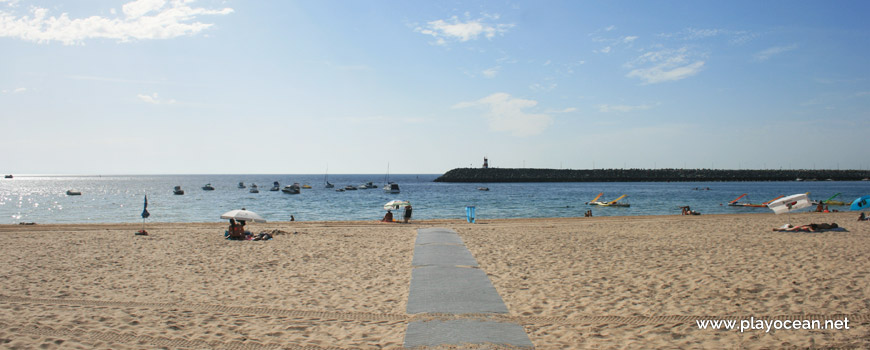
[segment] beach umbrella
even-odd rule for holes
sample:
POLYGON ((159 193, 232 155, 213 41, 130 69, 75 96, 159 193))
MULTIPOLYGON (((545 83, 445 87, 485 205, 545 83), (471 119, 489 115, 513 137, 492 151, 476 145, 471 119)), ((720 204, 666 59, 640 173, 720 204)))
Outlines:
POLYGON ((240 210, 233 210, 223 214, 219 217, 222 219, 235 219, 236 221, 257 222, 267 222, 264 218, 253 212, 242 209, 240 210))
POLYGON ((852 202, 850 209, 854 211, 867 209, 870 205, 870 195, 866 196, 863 196, 859 198, 858 198, 852 202))
POLYGON ((410 201, 398 200, 392 200, 384 205, 383 208, 386 210, 397 210, 401 208, 403 208, 408 205, 410 205, 410 201))
MULTIPOLYGON (((792 195, 778 199, 767 204, 767 206, 777 214, 788 213, 795 210, 810 207, 811 205, 808 195, 805 193, 792 195)), ((789 226, 790 224, 790 215, 789 217, 789 226)))

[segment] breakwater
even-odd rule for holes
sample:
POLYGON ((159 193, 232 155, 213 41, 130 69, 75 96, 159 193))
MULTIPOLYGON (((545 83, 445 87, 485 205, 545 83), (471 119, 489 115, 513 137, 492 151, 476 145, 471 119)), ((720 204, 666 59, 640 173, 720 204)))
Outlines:
POLYGON ((599 169, 589 170, 555 169, 497 168, 457 168, 451 170, 434 180, 436 182, 695 182, 718 181, 856 181, 870 179, 870 171, 866 170, 730 170, 708 169, 599 169))

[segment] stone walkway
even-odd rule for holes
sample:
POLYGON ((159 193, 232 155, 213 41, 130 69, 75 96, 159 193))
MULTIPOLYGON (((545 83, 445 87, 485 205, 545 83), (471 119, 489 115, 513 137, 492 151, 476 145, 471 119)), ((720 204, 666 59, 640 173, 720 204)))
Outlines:
POLYGON ((533 346, 522 326, 517 324, 492 321, 479 317, 483 314, 507 314, 508 310, 484 271, 480 269, 476 261, 457 233, 453 230, 440 228, 418 229, 412 265, 413 269, 407 306, 407 314, 474 314, 476 319, 462 319, 419 321, 412 322, 408 325, 403 346, 410 348, 421 346, 495 344, 532 348, 533 346))

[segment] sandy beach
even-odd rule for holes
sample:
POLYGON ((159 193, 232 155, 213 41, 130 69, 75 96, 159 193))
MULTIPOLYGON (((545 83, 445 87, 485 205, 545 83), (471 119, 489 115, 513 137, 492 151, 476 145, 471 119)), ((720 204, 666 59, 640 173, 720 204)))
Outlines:
POLYGON ((472 224, 457 220, 423 221, 405 225, 370 222, 280 222, 249 225, 249 230, 277 232, 272 241, 224 241, 225 222, 192 224, 148 223, 149 236, 134 236, 139 224, 0 225, 0 235, 5 241, 0 253, 0 348, 77 349, 224 348, 237 349, 356 349, 401 348, 408 323, 418 319, 490 317, 521 324, 537 349, 590 348, 747 348, 870 347, 870 222, 856 222, 857 213, 806 213, 777 216, 770 214, 485 220, 472 224), (442 227, 457 231, 510 310, 508 315, 408 315, 406 311, 417 228, 442 227), (699 330, 696 321, 711 319, 850 319, 849 330, 699 330), (794 224, 836 222, 848 232, 798 233, 771 231, 789 220, 794 224))

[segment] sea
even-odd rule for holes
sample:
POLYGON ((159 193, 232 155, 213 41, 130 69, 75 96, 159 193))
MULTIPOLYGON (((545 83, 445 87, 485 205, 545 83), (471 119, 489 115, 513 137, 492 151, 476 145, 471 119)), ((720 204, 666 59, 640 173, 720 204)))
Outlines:
POLYGON ((746 192, 742 201, 761 203, 779 196, 810 192, 811 200, 823 200, 841 192, 835 200, 846 202, 847 206, 830 206, 831 210, 847 211, 849 203, 858 197, 870 194, 870 181, 708 182, 605 182, 543 183, 442 183, 433 181, 439 174, 368 175, 271 175, 150 175, 72 176, 16 175, 11 179, 0 179, 0 224, 37 223, 140 223, 146 195, 150 216, 146 222, 223 222, 220 216, 227 211, 244 208, 259 214, 269 221, 290 221, 291 215, 298 221, 324 221, 379 220, 385 213, 383 204, 396 199, 411 201, 414 219, 466 219, 466 206, 474 206, 477 219, 561 217, 579 217, 590 209, 595 216, 678 215, 681 207, 687 205, 703 214, 745 213, 772 213, 768 208, 731 207, 726 204, 746 192), (629 196, 620 202, 630 203, 630 207, 598 207, 585 204, 603 192, 602 200, 612 200, 624 194, 629 196), (313 187, 295 195, 269 191, 276 180, 282 187, 296 182, 313 187), (336 188, 373 182, 375 188, 341 192, 325 187, 327 178, 336 188), (400 194, 388 194, 381 189, 387 181, 399 183, 400 194), (181 186, 185 193, 181 195, 172 194, 174 186, 181 186), (258 184, 259 193, 249 193, 250 184, 258 184), (68 196, 66 190, 80 191, 82 195, 68 196), (206 192, 202 187, 210 183, 216 190, 206 192), (246 189, 239 188, 239 182, 245 183, 246 189), (479 187, 487 187, 490 191, 480 191, 479 187))

